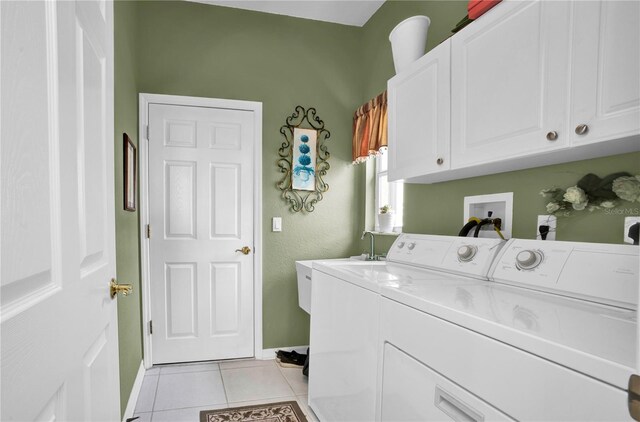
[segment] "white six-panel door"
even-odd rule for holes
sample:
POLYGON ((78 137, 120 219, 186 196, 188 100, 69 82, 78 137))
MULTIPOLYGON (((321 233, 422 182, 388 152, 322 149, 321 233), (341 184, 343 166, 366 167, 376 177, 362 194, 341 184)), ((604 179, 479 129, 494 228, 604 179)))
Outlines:
POLYGON ((0 316, 1 322, 1 421, 114 421, 120 419, 116 301, 109 297, 109 281, 115 274, 113 146, 113 48, 112 3, 103 1, 61 2, 4 2, 0 3, 1 29, 1 195, 2 204, 0 316))
POLYGON ((250 111, 162 104, 149 104, 149 218, 151 229, 149 256, 153 363, 162 363, 246 357, 254 356, 253 261, 253 217, 254 113, 250 111), (246 246, 251 250, 247 255, 237 251, 246 246))

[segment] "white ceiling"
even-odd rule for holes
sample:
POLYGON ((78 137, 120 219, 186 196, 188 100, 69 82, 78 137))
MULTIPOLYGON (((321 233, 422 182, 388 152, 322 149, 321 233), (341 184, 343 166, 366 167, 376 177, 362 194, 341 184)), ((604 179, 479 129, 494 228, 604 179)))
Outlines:
POLYGON ((195 2, 255 11, 282 15, 354 26, 363 26, 376 11, 381 7, 385 0, 268 0, 189 0, 195 2))

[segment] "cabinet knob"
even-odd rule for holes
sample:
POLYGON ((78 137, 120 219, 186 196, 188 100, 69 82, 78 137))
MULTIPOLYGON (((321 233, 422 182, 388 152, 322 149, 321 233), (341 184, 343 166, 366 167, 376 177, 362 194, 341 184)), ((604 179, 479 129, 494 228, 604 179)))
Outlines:
POLYGON ((577 126, 575 130, 575 133, 579 135, 584 135, 588 132, 589 128, 588 125, 584 124, 581 124, 577 126))
POLYGON ((436 161, 438 165, 442 165, 444 163, 444 159, 442 158, 438 158, 436 161))
POLYGON ((547 140, 551 141, 555 141, 558 137, 558 133, 555 131, 551 131, 547 133, 546 138, 547 140))

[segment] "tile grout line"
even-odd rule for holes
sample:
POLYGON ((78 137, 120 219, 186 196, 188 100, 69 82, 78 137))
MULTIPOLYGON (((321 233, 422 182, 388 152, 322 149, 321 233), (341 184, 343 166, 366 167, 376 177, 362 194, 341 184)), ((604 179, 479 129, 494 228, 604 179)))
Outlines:
POLYGON ((225 399, 226 407, 229 408, 229 402, 223 375, 222 372, 222 368, 218 362, 219 371, 225 397, 225 399))
MULTIPOLYGON (((276 361, 276 365, 279 369, 281 374, 287 383, 294 394, 294 396, 298 397, 299 396, 296 392, 293 386, 289 380, 286 376, 283 371, 284 368, 277 364, 277 362, 276 361)), ((308 390, 306 394, 303 395, 308 395, 308 390)), ((300 368, 301 373, 302 372, 302 368, 300 368)))
MULTIPOLYGON (((156 401, 157 397, 157 394, 160 382, 161 373, 159 372, 155 390, 154 393, 154 397, 152 407, 152 412, 153 412, 155 408, 156 401)), ((152 421, 153 419, 153 413, 152 413, 151 417, 152 421)))

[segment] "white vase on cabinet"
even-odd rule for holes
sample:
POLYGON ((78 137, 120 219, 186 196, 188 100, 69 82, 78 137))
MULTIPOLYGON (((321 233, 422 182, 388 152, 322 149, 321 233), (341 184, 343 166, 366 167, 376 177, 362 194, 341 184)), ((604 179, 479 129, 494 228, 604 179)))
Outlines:
POLYGON ((425 54, 425 50, 428 30, 430 25, 430 19, 426 16, 418 15, 405 19, 396 26, 389 35, 389 39, 391 43, 394 66, 397 74, 404 71, 409 65, 425 54))

